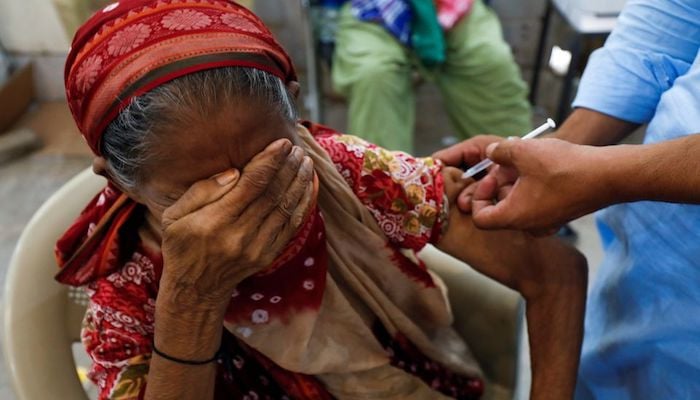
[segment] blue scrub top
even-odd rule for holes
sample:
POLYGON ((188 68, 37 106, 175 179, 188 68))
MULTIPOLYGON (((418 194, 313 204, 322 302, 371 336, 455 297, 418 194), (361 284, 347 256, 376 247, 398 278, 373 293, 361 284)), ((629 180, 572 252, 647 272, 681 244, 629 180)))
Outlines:
MULTIPOLYGON (((604 246, 605 256, 589 295, 583 351, 576 398, 580 400, 593 399, 629 400, 650 399, 700 399, 700 206, 652 202, 636 202, 610 207, 598 213, 597 218, 604 246)), ((629 1, 605 46, 593 54, 582 79, 574 106, 589 108, 627 121, 649 123, 644 142, 654 143, 700 133, 700 1, 660 0, 629 1)))

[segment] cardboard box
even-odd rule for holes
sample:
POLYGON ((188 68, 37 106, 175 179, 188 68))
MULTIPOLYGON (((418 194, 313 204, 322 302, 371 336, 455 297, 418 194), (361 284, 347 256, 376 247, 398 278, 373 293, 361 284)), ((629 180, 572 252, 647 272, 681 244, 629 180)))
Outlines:
POLYGON ((0 88, 0 134, 8 130, 24 113, 33 100, 34 95, 33 69, 31 64, 26 64, 13 72, 10 77, 0 88))

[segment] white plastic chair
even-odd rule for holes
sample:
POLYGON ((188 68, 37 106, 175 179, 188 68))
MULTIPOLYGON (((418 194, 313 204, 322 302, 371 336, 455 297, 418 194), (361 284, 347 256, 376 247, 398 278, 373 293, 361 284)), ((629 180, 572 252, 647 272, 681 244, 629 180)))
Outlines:
POLYGON ((489 380, 483 400, 500 400, 513 399, 516 392, 516 378, 518 371, 520 349, 519 345, 522 328, 522 300, 518 293, 482 275, 464 263, 438 250, 432 246, 428 246, 419 254, 427 267, 441 277, 447 286, 449 298, 454 316, 454 327, 467 343, 489 380))
POLYGON ((87 203, 106 183, 87 169, 69 181, 47 200, 28 223, 18 242, 10 262, 5 288, 4 305, 3 348, 10 379, 19 400, 74 399, 88 399, 77 375, 71 345, 80 340, 79 331, 85 308, 76 301, 76 292, 52 279, 57 270, 53 253, 54 245, 57 239, 70 225, 87 203))
MULTIPOLYGON (((106 183, 87 169, 74 177, 46 201, 29 222, 18 242, 10 264, 5 287, 3 345, 11 381, 20 400, 73 399, 87 399, 86 394, 77 376, 71 345, 79 340, 79 330, 86 307, 75 300, 76 294, 52 279, 57 271, 53 251, 56 240, 72 222, 87 203, 106 183)), ((442 277, 448 288, 455 318, 455 327, 469 344, 490 380, 486 399, 511 399, 514 388, 520 299, 517 294, 479 274, 464 264, 429 246, 420 254, 428 267, 442 277)))

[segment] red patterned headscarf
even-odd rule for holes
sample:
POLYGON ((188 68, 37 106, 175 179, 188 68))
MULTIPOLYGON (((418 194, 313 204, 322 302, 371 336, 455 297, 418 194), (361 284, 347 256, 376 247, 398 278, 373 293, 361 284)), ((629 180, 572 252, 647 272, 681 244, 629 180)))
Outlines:
MULTIPOLYGON (((65 82, 68 101, 77 125, 94 153, 101 156, 100 143, 104 129, 129 104, 130 100, 176 78, 202 70, 229 66, 248 67, 264 70, 288 82, 297 79, 290 58, 258 17, 242 6, 228 0, 122 0, 97 13, 78 30, 68 57, 65 72, 65 82)), ((81 285, 111 272, 131 247, 133 224, 138 223, 139 209, 134 201, 111 185, 90 203, 78 219, 59 240, 56 247, 56 256, 61 269, 56 278, 63 284, 81 285)))
POLYGON ((96 14, 77 31, 66 63, 65 82, 68 103, 79 128, 94 153, 100 155, 101 135, 110 122, 128 105, 131 99, 176 78, 202 70, 228 66, 251 67, 274 74, 286 82, 297 79, 290 58, 258 17, 242 6, 228 0, 123 0, 109 6, 96 14))

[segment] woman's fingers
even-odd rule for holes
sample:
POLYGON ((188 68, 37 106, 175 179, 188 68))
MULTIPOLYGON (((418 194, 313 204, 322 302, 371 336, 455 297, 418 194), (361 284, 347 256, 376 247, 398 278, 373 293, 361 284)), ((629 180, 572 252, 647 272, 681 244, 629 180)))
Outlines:
MULTIPOLYGON (((295 211, 290 219, 288 226, 290 237, 298 231, 301 227, 305 219, 311 210, 312 207, 315 203, 314 193, 314 189, 313 185, 309 185, 303 196, 300 201, 295 211)), ((289 240, 289 237, 284 242, 285 245, 289 240)))
POLYGON ((432 155, 432 157, 443 161, 446 165, 456 167, 462 167, 474 165, 480 161, 482 152, 478 146, 467 143, 463 143, 437 152, 432 155))
POLYGON ((252 224, 251 228, 257 230, 260 226, 261 221, 265 220, 269 214, 286 208, 284 202, 295 181, 301 176, 307 179, 311 179, 312 173, 312 168, 303 166, 305 158, 303 149, 294 146, 284 166, 279 170, 274 178, 270 183, 266 191, 252 204, 244 211, 246 223, 252 224))
POLYGON ((286 166, 288 159, 293 147, 291 143, 288 139, 281 139, 272 143, 264 150, 253 158, 245 167, 238 182, 232 190, 231 190, 216 203, 217 210, 215 211, 219 216, 230 217, 237 217, 247 208, 265 193, 277 175, 278 171, 286 166))
POLYGON ((283 164, 292 148, 291 142, 285 138, 274 142, 255 157, 245 168, 243 176, 236 170, 230 170, 216 175, 209 179, 197 182, 190 187, 173 205, 163 212, 162 223, 164 229, 185 216, 208 206, 217 205, 224 199, 233 197, 234 201, 229 202, 235 207, 228 215, 239 213, 262 191, 266 189, 268 183, 283 164))
POLYGON ((480 183, 473 195, 472 206, 472 212, 474 224, 481 229, 498 229, 508 226, 509 210, 509 197, 495 204, 494 201, 497 197, 499 189, 497 179, 492 176, 486 176, 480 183))
POLYGON ((285 194, 278 203, 274 210, 269 216, 272 220, 279 219, 279 223, 289 223, 296 211, 300 202, 304 199, 304 195, 311 189, 313 189, 313 177, 314 175, 313 162, 310 157, 305 157, 299 172, 285 194))
POLYGON ((313 162, 309 157, 305 157, 302 167, 282 199, 268 216, 260 227, 260 234, 264 237, 272 232, 276 229, 289 224, 297 209, 300 204, 309 190, 313 189, 313 162))
MULTIPOLYGON (((314 202, 313 186, 309 186, 305 191, 291 217, 287 219, 287 223, 285 224, 277 225, 277 230, 276 234, 270 236, 271 239, 269 247, 273 252, 276 255, 290 242, 301 227, 309 213, 314 202)), ((272 227, 275 225, 269 225, 272 227)))
POLYGON ((206 180, 197 182, 193 185, 171 206, 164 211, 162 219, 162 224, 164 229, 179 219, 204 207, 217 201, 232 189, 236 184, 240 178, 240 174, 238 170, 232 169, 216 175, 206 180))
POLYGON ((267 219, 263 222, 258 233, 258 241, 259 245, 264 247, 270 257, 274 258, 284 247, 298 230, 309 211, 311 204, 313 204, 313 164, 310 158, 306 158, 304 164, 297 177, 276 209, 268 215, 267 219), (307 173, 310 169, 311 173, 307 173))
POLYGON ((463 190, 459 195, 457 201, 458 208, 465 213, 472 213, 472 203, 473 195, 480 183, 478 181, 472 183, 463 190))
POLYGON ((490 135, 479 135, 437 152, 431 156, 441 160, 450 166, 464 168, 475 164, 484 159, 487 146, 492 143, 502 141, 502 137, 490 135))

